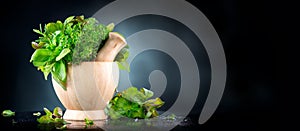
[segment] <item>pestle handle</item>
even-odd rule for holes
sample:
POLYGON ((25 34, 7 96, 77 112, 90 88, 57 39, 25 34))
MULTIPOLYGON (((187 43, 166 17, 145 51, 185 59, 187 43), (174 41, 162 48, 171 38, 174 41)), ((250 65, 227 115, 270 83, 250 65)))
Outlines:
POLYGON ((105 44, 104 45, 100 50, 97 55, 96 59, 94 60, 98 61, 109 62, 113 62, 115 58, 121 49, 127 45, 125 38, 118 33, 114 32, 109 32, 109 37, 105 44))

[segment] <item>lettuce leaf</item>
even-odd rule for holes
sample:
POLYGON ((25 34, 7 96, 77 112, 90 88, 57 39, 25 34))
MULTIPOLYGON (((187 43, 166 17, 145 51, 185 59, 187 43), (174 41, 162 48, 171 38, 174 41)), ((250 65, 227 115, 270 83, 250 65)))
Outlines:
POLYGON ((157 108, 160 108, 165 103, 160 98, 150 99, 153 96, 153 92, 145 88, 141 88, 139 91, 136 87, 130 87, 125 90, 116 94, 113 98, 108 104, 105 109, 106 114, 112 119, 118 119, 123 117, 134 118, 139 118, 143 119, 155 117, 159 115, 158 111, 157 113, 157 108))

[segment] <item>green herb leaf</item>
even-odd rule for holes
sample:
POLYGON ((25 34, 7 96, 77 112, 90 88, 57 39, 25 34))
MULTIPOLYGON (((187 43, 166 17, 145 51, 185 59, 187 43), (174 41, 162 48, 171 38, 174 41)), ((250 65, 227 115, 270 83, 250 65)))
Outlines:
POLYGON ((143 88, 140 89, 140 91, 135 87, 130 87, 128 88, 122 92, 122 97, 124 97, 124 98, 133 102, 135 102, 139 104, 143 104, 146 100, 153 96, 153 92, 147 89, 143 88))
POLYGON ((45 34, 50 34, 56 31, 58 31, 62 29, 63 27, 63 23, 62 25, 61 21, 57 21, 56 23, 53 22, 46 24, 45 29, 45 34))
POLYGON ((152 98, 151 97, 155 94, 153 92, 145 88, 141 88, 140 91, 141 92, 145 95, 146 99, 152 98))
POLYGON ((114 61, 116 61, 120 70, 125 70, 129 72, 130 72, 130 67, 127 61, 127 60, 129 56, 129 47, 127 44, 125 47, 121 49, 119 53, 117 55, 114 61))
POLYGON ((10 110, 4 110, 3 109, 2 116, 6 117, 10 117, 15 116, 15 112, 14 112, 10 110))
POLYGON ((139 91, 136 87, 130 87, 125 90, 116 94, 106 107, 105 110, 106 114, 112 119, 117 119, 122 117, 137 118, 148 118, 155 117, 159 115, 156 109, 162 106, 164 103, 160 98, 150 99, 153 95, 153 92, 142 87, 139 91))
POLYGON ((85 123, 85 128, 89 128, 87 127, 94 125, 94 121, 87 118, 84 119, 85 123))
POLYGON ((164 103, 160 98, 154 98, 156 99, 151 99, 146 101, 144 104, 145 107, 148 107, 151 108, 149 107, 153 108, 157 108, 161 107, 164 103))
POLYGON ((43 42, 38 43, 34 42, 32 42, 32 48, 37 49, 41 48, 45 43, 43 42))
POLYGON ((128 88, 122 92, 122 97, 130 101, 140 104, 140 105, 144 103, 145 100, 146 102, 147 97, 141 92, 136 88, 134 87, 130 87, 128 88))
POLYGON ((33 62, 34 66, 38 67, 41 66, 45 65, 46 63, 47 62, 51 60, 52 56, 52 51, 47 49, 37 49, 32 55, 31 60, 30 58, 30 62, 33 62))
POLYGON ((60 80, 56 77, 52 76, 53 79, 65 90, 67 90, 66 86, 66 82, 64 82, 60 80))
POLYGON ((63 114, 62 109, 59 107, 55 107, 53 111, 53 115, 58 118, 61 118, 63 114))
POLYGON ((37 122, 39 123, 38 127, 41 129, 45 130, 60 129, 65 129, 66 127, 67 122, 63 119, 61 118, 62 114, 59 114, 60 110, 59 112, 60 108, 59 107, 55 107, 53 111, 53 113, 48 109, 47 108, 43 108, 45 113, 45 115, 41 116, 38 118, 37 117, 37 122))
POLYGON ((158 116, 158 111, 157 113, 156 108, 160 108, 163 104, 164 106, 164 102, 159 98, 157 98, 148 100, 144 103, 144 107, 145 107, 149 114, 152 114, 150 115, 154 117, 158 116))
POLYGON ((52 113, 49 109, 45 108, 43 108, 43 109, 46 114, 45 115, 49 117, 52 117, 52 113))
POLYGON ((43 72, 45 80, 47 80, 47 78, 49 74, 52 70, 53 67, 55 63, 45 63, 47 64, 43 66, 39 66, 38 69, 39 69, 43 72))
POLYGON ((65 63, 61 60, 57 62, 54 64, 54 65, 52 73, 54 77, 58 79, 60 81, 65 82, 66 80, 67 75, 67 71, 65 63))
POLYGON ((121 70, 125 70, 129 72, 130 72, 130 67, 128 63, 129 62, 118 62, 117 60, 118 68, 121 70))
POLYGON ((44 33, 43 34, 40 30, 34 29, 33 30, 34 32, 40 35, 45 36, 44 33))
POLYGON ((114 23, 111 23, 106 26, 109 32, 113 31, 114 27, 115 27, 114 23))
POLYGON ((69 17, 65 19, 64 24, 65 25, 71 22, 75 17, 76 16, 69 16, 69 17))
POLYGON ((56 58, 56 61, 59 61, 60 60, 69 53, 72 51, 68 48, 65 48, 65 50, 64 48, 56 58))

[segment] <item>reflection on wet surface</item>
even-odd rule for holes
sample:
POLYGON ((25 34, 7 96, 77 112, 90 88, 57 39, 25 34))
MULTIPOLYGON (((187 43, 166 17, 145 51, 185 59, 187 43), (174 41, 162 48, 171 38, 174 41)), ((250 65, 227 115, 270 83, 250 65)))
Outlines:
POLYGON ((86 126, 84 122, 78 122, 73 121, 68 124, 67 125, 67 129, 85 129, 104 130, 144 130, 162 130, 167 131, 165 130, 170 130, 176 126, 185 123, 191 123, 191 121, 189 121, 189 119, 177 116, 172 118, 164 116, 154 117, 156 118, 146 119, 135 119, 129 118, 111 119, 99 121, 94 121, 94 125, 88 126, 86 126))
MULTIPOLYGON (((124 131, 128 130, 133 131, 146 131, 161 130, 165 131, 174 129, 175 127, 184 128, 191 128, 198 124, 193 123, 189 117, 184 117, 173 115, 164 116, 160 115, 160 116, 154 118, 144 119, 138 119, 126 118, 126 117, 113 120, 114 119, 110 119, 99 121, 94 121, 94 125, 86 126, 85 122, 81 121, 68 121, 67 128, 66 130, 95 130, 116 131, 120 130, 124 131)), ((33 112, 16 112, 16 116, 7 118, 2 117, 0 120, 1 124, 0 129, 9 130, 15 130, 13 129, 22 130, 28 129, 31 130, 57 130, 54 125, 48 124, 44 125, 40 125, 37 121, 37 117, 32 115, 33 112)))

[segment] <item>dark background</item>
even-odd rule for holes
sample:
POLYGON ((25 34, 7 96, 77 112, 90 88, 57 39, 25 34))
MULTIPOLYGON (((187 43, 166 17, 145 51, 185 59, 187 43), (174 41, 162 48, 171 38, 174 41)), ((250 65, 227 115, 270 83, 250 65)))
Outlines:
MULTIPOLYGON (((265 1, 253 2, 255 1, 245 2, 234 0, 205 0, 195 1, 189 0, 189 2, 195 6, 206 15, 215 28, 223 44, 227 60, 228 72, 226 87, 222 100, 213 116, 203 125, 198 126, 199 129, 230 129, 249 130, 272 129, 282 129, 287 120, 279 111, 287 111, 277 103, 284 101, 279 99, 279 92, 275 82, 275 45, 278 44, 278 28, 283 28, 278 26, 280 18, 284 18, 285 14, 277 9, 279 4, 283 7, 280 3, 265 1)), ((1 111, 5 109, 11 109, 15 111, 31 111, 40 110, 44 107, 51 109, 56 106, 61 106, 52 89, 50 81, 45 81, 42 76, 42 73, 36 70, 29 61, 33 50, 31 47, 31 41, 37 38, 36 34, 32 32, 32 28, 38 28, 40 23, 46 23, 50 21, 62 20, 71 15, 84 15, 87 17, 91 16, 98 10, 111 1, 105 0, 68 0, 60 1, 56 0, 46 1, 41 0, 21 1, 10 0, 5 3, 1 2, 1 49, 0 53, 1 61, 1 78, 0 107, 1 111)), ((198 120, 197 113, 194 121, 198 120)))

